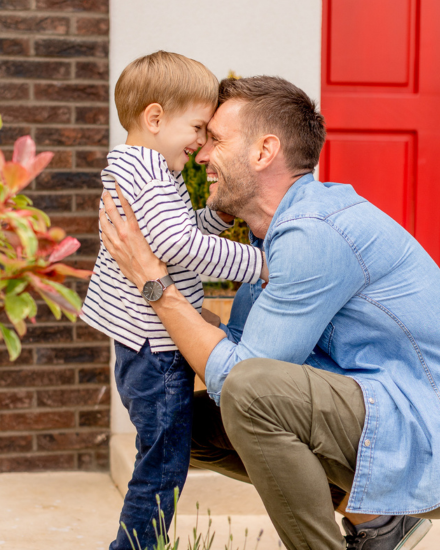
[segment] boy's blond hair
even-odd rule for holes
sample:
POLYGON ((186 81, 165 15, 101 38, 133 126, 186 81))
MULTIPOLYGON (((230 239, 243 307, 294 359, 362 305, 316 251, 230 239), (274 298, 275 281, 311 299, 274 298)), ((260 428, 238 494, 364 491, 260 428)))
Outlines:
POLYGON ((165 113, 176 112, 184 109, 192 103, 201 103, 216 106, 218 101, 218 92, 219 84, 217 78, 203 64, 179 54, 161 51, 138 58, 127 66, 123 71, 117 82, 115 90, 115 100, 120 122, 124 128, 128 131, 136 124, 140 115, 147 106, 153 103, 160 103, 165 113))

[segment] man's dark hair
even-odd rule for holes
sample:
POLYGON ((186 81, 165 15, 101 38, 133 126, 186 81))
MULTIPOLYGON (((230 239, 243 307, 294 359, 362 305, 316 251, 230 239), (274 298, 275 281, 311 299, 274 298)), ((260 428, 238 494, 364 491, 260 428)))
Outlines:
POLYGON ((316 103, 309 98, 305 92, 283 78, 266 76, 257 76, 241 79, 228 78, 220 81, 219 98, 219 106, 229 100, 236 100, 245 102, 240 112, 243 123, 243 130, 248 140, 253 140, 263 134, 273 134, 279 137, 288 168, 294 172, 314 169, 318 162, 320 153, 324 143, 326 134, 324 118, 317 109, 316 103))

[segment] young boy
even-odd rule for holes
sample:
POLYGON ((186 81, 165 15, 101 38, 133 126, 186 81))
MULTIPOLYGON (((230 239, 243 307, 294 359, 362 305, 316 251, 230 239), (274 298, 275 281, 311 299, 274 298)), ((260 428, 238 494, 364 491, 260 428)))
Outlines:
MULTIPOLYGON (((214 75, 200 63, 180 55, 160 51, 133 61, 123 72, 116 85, 115 99, 120 121, 128 133, 126 144, 115 147, 108 156, 109 165, 102 173, 103 186, 112 196, 123 215, 115 189, 117 183, 133 209, 141 229, 155 254, 168 264, 170 279, 160 281, 159 294, 173 283, 197 310, 201 311, 203 290, 199 274, 252 283, 260 278, 263 261, 260 249, 226 240, 217 236, 230 226, 220 215, 207 209, 193 212, 189 195, 180 172, 189 158, 206 140, 206 127, 216 107, 218 98, 218 82, 214 75)), ((173 515, 173 491, 177 485, 181 491, 185 481, 189 464, 192 420, 193 372, 179 352, 148 302, 155 298, 151 285, 142 294, 123 275, 101 241, 100 250, 83 309, 82 319, 114 339, 116 356, 115 374, 118 391, 137 431, 136 444, 138 451, 133 474, 120 518, 131 532, 136 529, 142 547, 152 549, 156 539, 151 519, 157 518, 156 494, 160 495, 167 528, 173 515)), ((111 550, 130 550, 126 535, 120 527, 116 540, 110 546, 111 550)))

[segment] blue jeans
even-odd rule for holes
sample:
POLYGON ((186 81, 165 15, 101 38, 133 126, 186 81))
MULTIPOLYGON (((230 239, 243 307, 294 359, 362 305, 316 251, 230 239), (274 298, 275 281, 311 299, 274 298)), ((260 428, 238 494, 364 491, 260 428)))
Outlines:
MULTIPOLYGON (((174 489, 177 485, 180 493, 187 477, 190 457, 194 382, 194 373, 180 353, 176 351, 152 353, 148 341, 138 353, 122 344, 115 342, 116 357, 115 374, 117 387, 123 404, 127 409, 137 432, 136 440, 137 454, 132 478, 129 484, 120 518, 126 525, 130 534, 136 529, 142 549, 152 550, 156 540, 152 522, 154 517, 158 522, 158 509, 155 495, 160 495, 161 505, 168 530, 173 516, 174 489)), ((115 541, 111 543, 110 550, 132 550, 125 532, 120 527, 115 541)))

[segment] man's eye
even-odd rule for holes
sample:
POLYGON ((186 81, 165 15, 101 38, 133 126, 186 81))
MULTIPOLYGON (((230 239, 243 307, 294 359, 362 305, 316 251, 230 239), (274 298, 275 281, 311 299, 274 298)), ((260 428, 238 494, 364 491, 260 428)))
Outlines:
POLYGON ((201 127, 200 126, 196 126, 195 127, 197 130, 201 130, 201 127))

